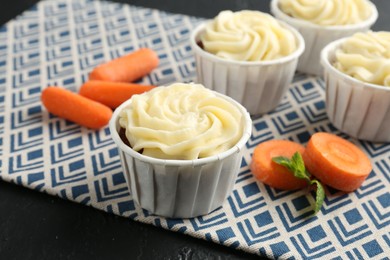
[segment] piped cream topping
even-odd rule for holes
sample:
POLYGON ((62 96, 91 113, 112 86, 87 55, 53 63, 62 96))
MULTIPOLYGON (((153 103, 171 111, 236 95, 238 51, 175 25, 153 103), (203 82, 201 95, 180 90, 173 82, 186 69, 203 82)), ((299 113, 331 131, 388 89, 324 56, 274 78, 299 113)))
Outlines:
POLYGON ((367 0, 290 0, 279 0, 279 8, 285 13, 295 18, 301 19, 315 24, 327 26, 338 25, 346 25, 355 24, 367 20, 370 16, 372 12, 372 9, 367 0))
POLYGON ((287 56, 297 49, 297 41, 292 32, 284 27, 274 18, 271 15, 257 11, 244 10, 237 12, 227 11, 221 12, 211 21, 207 25, 204 33, 201 37, 201 41, 205 50, 222 58, 238 61, 261 61, 272 60, 287 56))
POLYGON ((129 106, 121 111, 119 122, 120 126, 126 130, 126 136, 132 148, 146 156, 162 159, 190 160, 212 156, 228 150, 234 146, 243 135, 243 114, 235 104, 219 96, 214 92, 198 84, 191 84, 177 83, 166 87, 158 87, 140 95, 134 95, 129 106))
POLYGON ((390 86, 390 32, 374 32, 370 31, 365 33, 358 33, 348 38, 336 52, 336 60, 334 64, 335 67, 342 72, 362 81, 383 86, 390 86))

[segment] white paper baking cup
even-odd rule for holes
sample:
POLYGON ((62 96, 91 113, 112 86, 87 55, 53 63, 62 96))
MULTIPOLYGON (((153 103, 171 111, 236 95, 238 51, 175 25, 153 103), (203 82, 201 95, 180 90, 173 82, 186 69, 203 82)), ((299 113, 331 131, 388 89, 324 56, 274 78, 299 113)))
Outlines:
POLYGON ((271 0, 271 12, 276 18, 285 22, 297 29, 301 34, 305 41, 305 51, 299 59, 297 70, 301 72, 318 76, 322 76, 323 70, 319 61, 320 59, 320 54, 323 48, 329 43, 341 38, 352 35, 357 32, 363 32, 369 30, 371 26, 375 23, 378 17, 378 12, 374 4, 368 2, 372 10, 372 15, 366 20, 360 23, 351 25, 329 26, 323 26, 289 16, 279 9, 279 0, 271 0))
POLYGON ((348 75, 341 72, 332 65, 336 61, 335 52, 347 38, 343 38, 329 44, 324 48, 321 54, 321 63, 324 68, 324 76, 326 88, 326 111, 329 118, 333 125, 341 131, 353 137, 364 140, 375 142, 390 142, 390 87, 381 86, 363 82, 348 75))
POLYGON ((277 107, 287 90, 294 76, 299 56, 303 53, 305 46, 302 36, 292 27, 280 21, 281 25, 291 31, 297 39, 298 47, 296 51, 285 57, 276 60, 251 62, 245 61, 235 61, 224 59, 203 50, 198 44, 200 41, 200 35, 204 32, 206 23, 203 23, 196 27, 192 33, 190 39, 191 45, 195 55, 196 61, 197 81, 208 88, 231 97, 243 105, 251 115, 258 115, 266 113, 277 107))
POLYGON ((217 93, 217 95, 235 104, 242 113, 243 117, 242 125, 243 129, 243 136, 234 147, 220 154, 210 157, 192 160, 170 160, 158 159, 142 155, 132 149, 121 140, 118 132, 120 128, 118 121, 120 111, 131 103, 131 99, 125 102, 115 110, 109 124, 111 135, 118 148, 125 177, 134 201, 143 208, 156 215, 173 218, 190 218, 207 214, 221 206, 225 201, 232 191, 241 164, 243 148, 251 135, 252 127, 252 121, 247 111, 239 104, 230 98, 217 93))

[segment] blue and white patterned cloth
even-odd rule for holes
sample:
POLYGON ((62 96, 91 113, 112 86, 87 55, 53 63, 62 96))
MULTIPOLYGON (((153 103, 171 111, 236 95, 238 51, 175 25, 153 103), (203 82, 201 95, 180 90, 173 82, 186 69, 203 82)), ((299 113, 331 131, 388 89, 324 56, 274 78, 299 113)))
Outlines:
POLYGON ((41 106, 40 91, 48 85, 58 85, 74 91, 85 81, 92 68, 98 64, 142 47, 150 47, 158 52, 161 62, 158 68, 140 82, 158 85, 195 80, 195 64, 189 41, 190 32, 201 19, 115 3, 92 1, 61 0, 41 2, 4 26, 0 28, 0 179, 90 206, 131 219, 271 258, 288 259, 322 258, 327 259, 389 259, 390 251, 390 144, 375 144, 352 139, 336 130, 327 119, 324 100, 324 85, 321 79, 298 74, 277 110, 253 121, 253 135, 247 145, 239 175, 232 194, 221 208, 206 216, 192 219, 166 219, 151 215, 134 204, 122 173, 118 152, 107 128, 96 131, 84 128, 51 115, 41 106), (329 189, 322 209, 315 218, 307 218, 312 212, 314 194, 307 191, 278 191, 255 181, 248 167, 254 147, 260 142, 272 139, 287 139, 306 144, 309 136, 317 131, 324 131, 338 134, 358 145, 370 156, 374 169, 358 191, 348 194, 329 189))

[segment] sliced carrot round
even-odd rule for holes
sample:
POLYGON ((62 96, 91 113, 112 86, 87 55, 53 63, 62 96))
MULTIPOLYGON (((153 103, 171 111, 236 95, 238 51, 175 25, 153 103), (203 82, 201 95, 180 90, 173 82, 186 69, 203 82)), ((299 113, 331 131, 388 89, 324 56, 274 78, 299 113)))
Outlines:
POLYGON ((355 190, 360 187, 362 183, 370 173, 372 169, 371 163, 368 157, 354 144, 344 139, 333 134, 322 132, 313 134, 309 141, 305 151, 303 154, 303 160, 308 171, 326 185, 342 191, 349 192, 355 190))
POLYGON ((250 167, 253 174, 258 180, 274 188, 285 190, 293 190, 302 188, 308 185, 306 180, 296 178, 287 168, 272 161, 272 158, 280 156, 291 158, 295 152, 303 153, 305 149, 302 145, 291 141, 283 140, 271 140, 259 144, 255 149, 252 157, 252 161, 250 167))

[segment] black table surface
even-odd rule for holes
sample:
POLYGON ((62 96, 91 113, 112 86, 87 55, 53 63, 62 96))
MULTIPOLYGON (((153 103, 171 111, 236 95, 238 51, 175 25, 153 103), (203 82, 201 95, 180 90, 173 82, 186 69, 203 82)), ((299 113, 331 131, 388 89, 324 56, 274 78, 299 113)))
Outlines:
MULTIPOLYGON (((103 212, 98 210, 11 184, 0 181, 0 259, 173 259, 259 259, 257 256, 191 237, 134 221, 103 212)), ((201 17, 212 18, 221 10, 237 10, 248 9, 269 12, 269 0, 139 0, 119 0, 119 2, 201 17)), ((7 0, 2 2, 0 9, 0 26, 39 1, 37 0, 7 0)), ((372 29, 390 31, 390 0, 377 0, 373 1, 378 8, 379 18, 372 29)))

